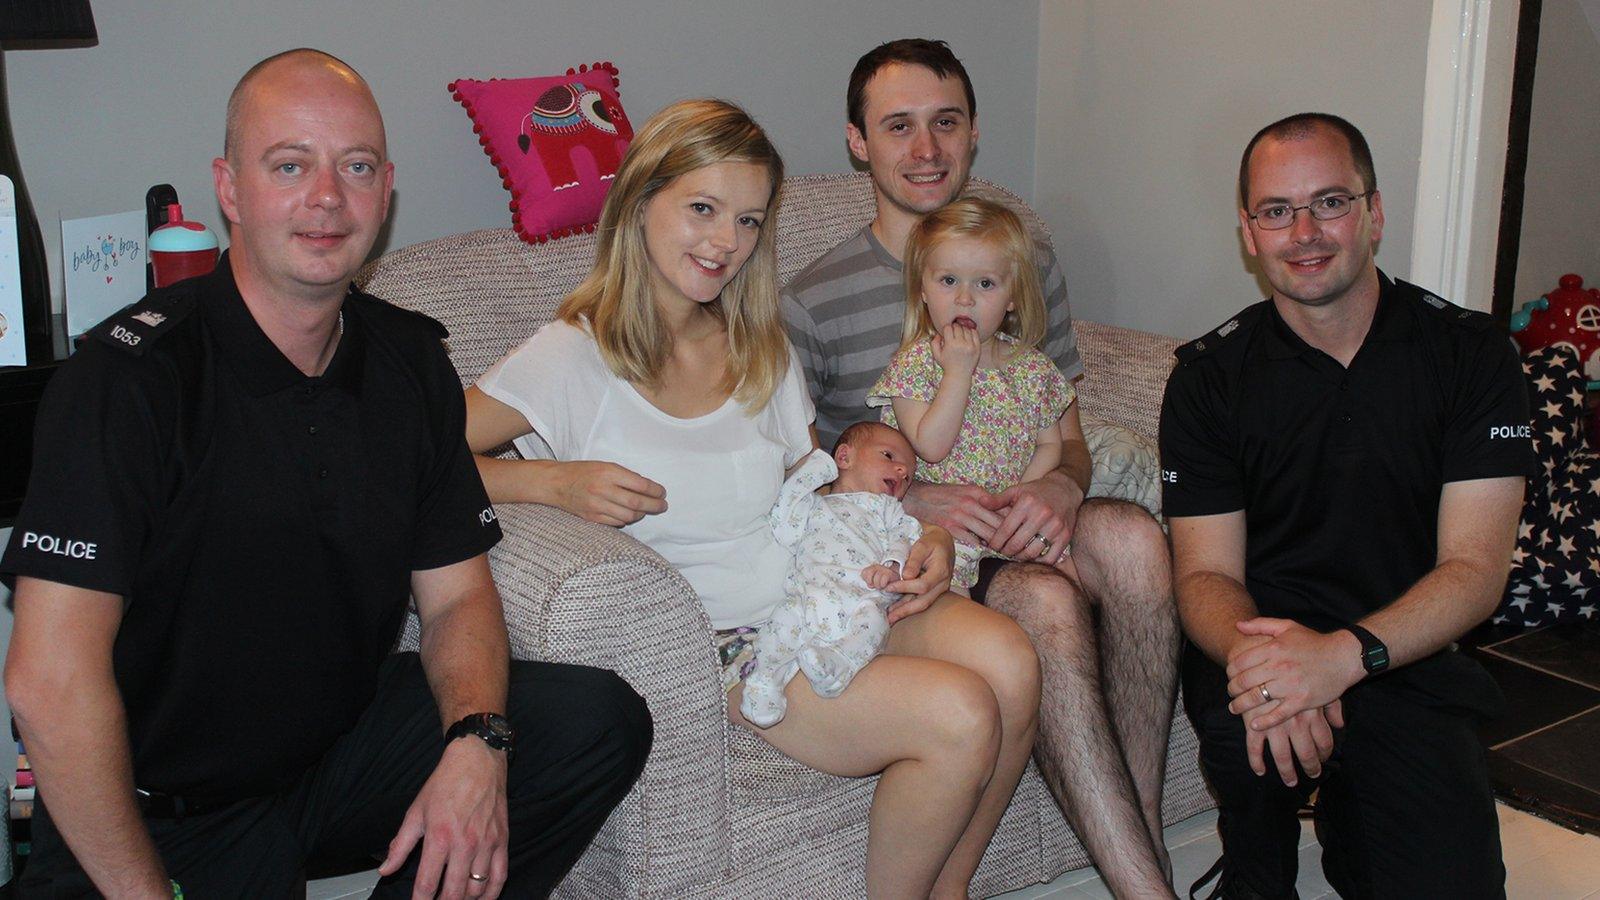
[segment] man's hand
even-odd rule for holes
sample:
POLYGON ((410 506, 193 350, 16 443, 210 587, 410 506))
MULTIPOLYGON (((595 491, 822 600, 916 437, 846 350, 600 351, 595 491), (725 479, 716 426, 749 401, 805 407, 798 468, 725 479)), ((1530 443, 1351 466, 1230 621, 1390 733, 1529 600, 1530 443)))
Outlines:
POLYGON ((961 484, 939 485, 914 481, 903 502, 907 513, 923 522, 941 527, 961 542, 977 546, 985 545, 1003 520, 997 509, 996 497, 978 486, 961 484))
POLYGON ((954 543, 948 532, 935 525, 928 525, 923 531, 922 537, 913 545, 902 568, 902 579, 883 586, 882 590, 910 595, 894 603, 887 611, 887 620, 891 625, 905 617, 925 610, 937 599, 948 591, 953 570, 954 554, 954 543))
POLYGON ((1347 689, 1365 676, 1359 657, 1360 642, 1347 632, 1319 633, 1290 620, 1260 617, 1237 622, 1236 628, 1243 635, 1263 635, 1271 639, 1231 657, 1227 667, 1230 711, 1243 715, 1247 729, 1258 731, 1272 729, 1302 712, 1326 706, 1341 697, 1347 689))
POLYGON ((891 583, 901 579, 900 564, 892 561, 888 563, 870 565, 861 570, 861 575, 868 587, 878 590, 883 590, 891 583))
POLYGON ((1019 484, 990 499, 990 509, 1004 516, 986 540, 987 545, 1010 558, 1053 565, 1065 555, 1074 532, 1077 514, 1085 495, 1079 485, 1058 471, 1052 471, 1039 479, 1019 484), (1050 551, 1044 552, 1044 544, 1036 540, 1036 535, 1043 535, 1050 543, 1050 551))
POLYGON ((497 898, 508 876, 508 817, 506 797, 506 753, 491 748, 480 739, 468 736, 448 742, 438 765, 409 808, 378 872, 389 876, 400 869, 420 839, 423 845, 412 898, 497 898), (483 882, 469 877, 473 874, 488 876, 483 882))
POLYGON ((970 377, 975 372, 981 351, 981 346, 976 329, 952 323, 933 336, 930 349, 934 359, 947 374, 955 374, 970 377))
POLYGON ((1264 748, 1270 746, 1274 763, 1282 781, 1287 787, 1294 787, 1299 779, 1293 762, 1296 758, 1309 778, 1320 777, 1323 763, 1332 755, 1334 747, 1333 728, 1342 728, 1344 724, 1341 702, 1336 700, 1326 707, 1302 711, 1281 725, 1265 730, 1246 729, 1247 756, 1250 767, 1259 776, 1267 775, 1264 748))
POLYGON ((555 481, 553 488, 555 505, 580 517, 599 524, 620 527, 637 521, 647 514, 658 514, 666 510, 665 490, 663 486, 624 467, 610 462, 577 461, 561 463, 551 478, 555 481))

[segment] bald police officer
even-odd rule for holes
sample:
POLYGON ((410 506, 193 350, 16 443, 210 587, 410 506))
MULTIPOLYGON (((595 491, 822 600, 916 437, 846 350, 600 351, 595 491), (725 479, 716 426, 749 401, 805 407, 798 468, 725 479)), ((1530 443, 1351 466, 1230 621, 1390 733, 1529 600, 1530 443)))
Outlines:
POLYGON ((643 701, 611 672, 508 660, 508 639, 485 553, 501 535, 464 442, 463 398, 437 322, 377 301, 350 286, 387 213, 393 176, 380 115, 366 83, 340 60, 305 49, 266 59, 244 75, 229 102, 225 154, 212 169, 232 243, 213 273, 154 293, 101 325, 51 384, 40 413, 33 479, 1 568, 15 583, 15 624, 4 680, 39 780, 33 850, 23 888, 52 896, 289 896, 318 859, 383 859, 378 896, 527 896, 550 891, 641 771, 651 732, 643 701), (412 595, 422 624, 421 653, 390 655, 412 595))

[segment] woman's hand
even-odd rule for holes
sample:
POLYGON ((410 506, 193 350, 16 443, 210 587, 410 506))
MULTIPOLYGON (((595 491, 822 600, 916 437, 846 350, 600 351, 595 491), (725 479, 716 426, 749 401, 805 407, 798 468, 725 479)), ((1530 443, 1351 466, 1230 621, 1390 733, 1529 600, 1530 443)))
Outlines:
POLYGON ((554 505, 587 520, 608 526, 621 527, 637 521, 647 514, 659 514, 667 509, 665 487, 624 467, 610 462, 576 461, 559 463, 551 474, 550 499, 554 505))
POLYGON ((954 541, 946 530, 938 526, 925 524, 922 536, 912 547, 902 568, 902 579, 887 585, 884 590, 908 595, 891 606, 887 613, 888 622, 892 624, 905 617, 925 610, 949 589, 955 554, 954 541))

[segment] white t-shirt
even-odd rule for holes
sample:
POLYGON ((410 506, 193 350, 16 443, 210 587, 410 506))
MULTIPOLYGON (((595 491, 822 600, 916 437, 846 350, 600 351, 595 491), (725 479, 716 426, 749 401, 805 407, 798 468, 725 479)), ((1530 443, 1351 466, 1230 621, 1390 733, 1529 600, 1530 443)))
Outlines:
POLYGON ((700 598, 715 629, 765 622, 781 599, 789 553, 775 541, 767 518, 783 483, 784 471, 812 449, 808 427, 816 416, 792 349, 789 368, 768 405, 753 417, 733 398, 712 413, 685 420, 663 413, 607 367, 588 331, 557 320, 546 326, 489 369, 476 384, 482 392, 522 413, 535 432, 515 441, 524 458, 612 461, 664 486, 668 509, 627 526, 623 530, 659 553, 685 576, 700 598))

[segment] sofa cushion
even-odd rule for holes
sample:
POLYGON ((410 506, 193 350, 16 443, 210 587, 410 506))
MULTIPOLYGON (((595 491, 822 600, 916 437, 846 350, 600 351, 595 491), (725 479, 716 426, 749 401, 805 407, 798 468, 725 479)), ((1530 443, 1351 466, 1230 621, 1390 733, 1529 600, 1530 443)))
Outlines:
POLYGON ((454 98, 466 108, 484 150, 510 192, 513 227, 523 240, 534 243, 594 228, 606 193, 634 132, 619 100, 617 69, 606 61, 571 69, 561 76, 488 80, 460 79, 448 85, 454 98))

